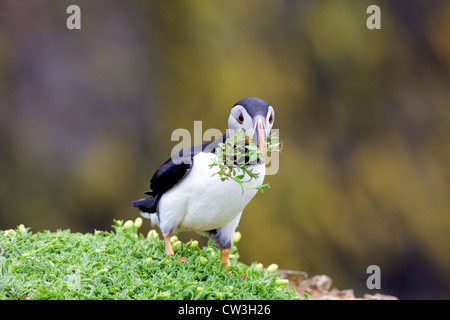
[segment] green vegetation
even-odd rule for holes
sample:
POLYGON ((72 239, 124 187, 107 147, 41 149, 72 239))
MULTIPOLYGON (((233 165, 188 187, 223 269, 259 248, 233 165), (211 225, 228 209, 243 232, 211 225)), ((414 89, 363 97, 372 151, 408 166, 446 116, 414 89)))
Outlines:
MULTIPOLYGON (((73 233, 69 230, 52 232, 48 231, 33 233, 22 225, 15 230, 0 231, 0 299, 299 299, 294 290, 290 290, 286 287, 287 281, 278 279, 277 274, 262 268, 261 264, 245 265, 237 261, 238 255, 236 245, 232 246, 231 267, 223 271, 219 250, 210 243, 204 248, 198 248, 198 242, 194 240, 184 244, 175 236, 171 238, 175 251, 175 258, 164 256, 164 246, 155 230, 151 230, 146 237, 138 232, 143 219, 137 218, 135 222, 114 221, 114 232, 97 231, 93 234, 73 233)), ((234 241, 238 241, 240 234, 236 233, 234 241)), ((272 271, 277 268, 272 265, 268 269, 272 271)))
MULTIPOLYGON (((231 179, 239 184, 244 192, 244 187, 255 189, 264 193, 264 189, 269 188, 270 184, 265 184, 253 187, 246 184, 253 179, 257 179, 259 177, 259 173, 253 173, 251 169, 248 168, 248 164, 255 163, 258 159, 262 158, 261 152, 258 146, 252 138, 248 139, 245 129, 236 130, 236 131, 232 137, 226 139, 224 143, 220 143, 216 151, 217 153, 217 158, 215 158, 209 166, 211 168, 218 165, 219 171, 214 174, 218 174, 222 181, 231 179), (243 180, 246 176, 247 174, 248 180, 243 180)), ((279 151, 278 137, 273 133, 267 137, 266 146, 266 150, 269 152, 275 152, 279 151)))

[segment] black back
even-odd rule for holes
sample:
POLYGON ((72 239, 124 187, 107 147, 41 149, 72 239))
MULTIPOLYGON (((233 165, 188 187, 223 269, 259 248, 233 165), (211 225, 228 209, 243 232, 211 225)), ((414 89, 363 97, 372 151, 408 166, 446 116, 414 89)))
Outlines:
POLYGON ((157 213, 159 198, 166 192, 172 188, 184 178, 189 173, 194 161, 194 156, 200 152, 210 152, 214 153, 219 143, 223 143, 226 139, 226 135, 212 141, 180 151, 178 155, 179 160, 185 160, 178 164, 173 162, 173 157, 169 158, 154 174, 150 181, 150 186, 151 190, 143 193, 154 197, 152 198, 138 200, 133 202, 132 207, 137 208, 144 212, 153 213, 157 213))

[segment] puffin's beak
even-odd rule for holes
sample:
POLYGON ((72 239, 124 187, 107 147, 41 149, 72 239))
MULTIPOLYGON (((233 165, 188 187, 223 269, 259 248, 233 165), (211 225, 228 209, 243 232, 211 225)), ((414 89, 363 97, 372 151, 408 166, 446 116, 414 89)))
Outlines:
POLYGON ((261 153, 262 160, 265 160, 264 159, 266 155, 266 145, 265 147, 266 141, 266 131, 264 125, 263 118, 259 117, 259 119, 258 117, 254 126, 254 132, 253 137, 259 148, 261 153))

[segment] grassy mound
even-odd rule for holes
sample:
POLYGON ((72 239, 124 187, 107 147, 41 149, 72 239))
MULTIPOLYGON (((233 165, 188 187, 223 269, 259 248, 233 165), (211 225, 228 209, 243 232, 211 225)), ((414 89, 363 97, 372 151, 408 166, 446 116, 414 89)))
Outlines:
POLYGON ((197 240, 184 244, 173 237, 172 242, 176 256, 172 258, 164 255, 164 245, 154 230, 150 231, 147 237, 137 233, 141 222, 139 217, 135 223, 128 221, 124 224, 120 221, 115 221, 114 232, 97 231, 93 234, 72 233, 68 230, 53 232, 48 231, 33 233, 22 225, 15 230, 0 231, 0 299, 268 299, 300 299, 294 290, 290 290, 286 287, 287 281, 279 279, 276 274, 269 272, 259 264, 245 265, 237 261, 238 256, 236 246, 232 246, 231 266, 223 272, 220 257, 220 251, 209 243, 207 247, 199 248, 197 240), (188 258, 183 263, 178 260, 183 257, 188 258))

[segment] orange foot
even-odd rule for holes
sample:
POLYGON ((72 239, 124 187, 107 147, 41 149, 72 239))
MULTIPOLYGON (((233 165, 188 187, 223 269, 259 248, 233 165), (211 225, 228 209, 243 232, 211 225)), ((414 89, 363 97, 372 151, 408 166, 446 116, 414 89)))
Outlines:
POLYGON ((175 254, 174 253, 170 240, 171 234, 169 233, 168 235, 164 236, 165 253, 166 255, 174 257, 175 254))
POLYGON ((225 269, 230 266, 229 253, 230 255, 230 249, 222 249, 221 252, 221 259, 224 264, 225 262, 225 266, 222 268, 225 269))

